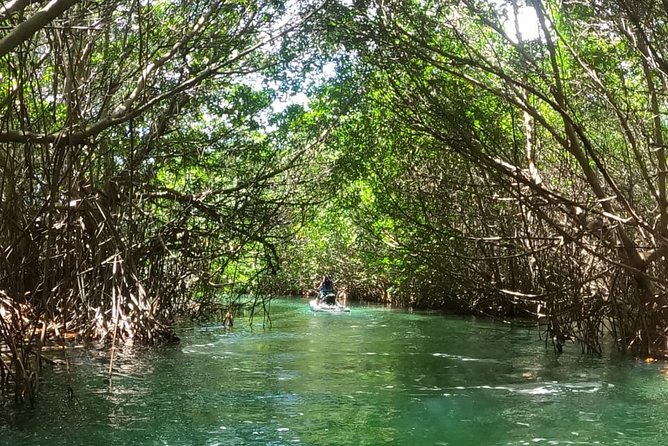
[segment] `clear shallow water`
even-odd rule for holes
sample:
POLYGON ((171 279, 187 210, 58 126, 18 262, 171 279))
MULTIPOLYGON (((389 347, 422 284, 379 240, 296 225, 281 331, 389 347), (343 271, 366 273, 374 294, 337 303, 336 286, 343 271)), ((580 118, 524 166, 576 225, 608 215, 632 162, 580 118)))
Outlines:
POLYGON ((240 319, 231 332, 216 324, 181 329, 181 344, 118 357, 112 388, 105 381, 108 359, 95 352, 80 352, 70 358, 75 365, 68 373, 63 367, 46 372, 39 402, 35 409, 0 408, 0 445, 340 445, 512 445, 539 444, 663 445, 668 443, 668 383, 662 373, 662 364, 644 364, 626 360, 593 359, 581 356, 578 348, 569 344, 564 355, 557 357, 538 340, 536 332, 481 320, 452 318, 355 306, 350 314, 311 314, 302 300, 278 300, 272 304, 273 329, 251 328, 240 319), (74 389, 75 400, 67 401, 67 385, 74 389))

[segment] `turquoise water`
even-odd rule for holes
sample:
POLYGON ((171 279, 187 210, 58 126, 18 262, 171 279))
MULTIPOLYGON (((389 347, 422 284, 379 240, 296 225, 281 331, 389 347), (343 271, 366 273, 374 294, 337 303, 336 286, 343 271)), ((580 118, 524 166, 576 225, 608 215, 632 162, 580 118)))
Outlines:
POLYGON ((542 444, 663 445, 668 443, 668 383, 663 377, 661 364, 647 364, 621 359, 596 359, 582 356, 577 346, 569 345, 559 358, 539 340, 535 331, 471 318, 452 318, 369 307, 353 307, 350 314, 311 314, 303 300, 276 300, 272 305, 273 328, 250 327, 240 319, 230 332, 218 324, 181 328, 181 344, 119 356, 111 388, 105 380, 108 359, 103 352, 88 351, 69 354, 72 364, 69 373, 63 366, 45 372, 39 403, 35 409, 0 408, 0 445, 352 445, 509 445, 542 444), (75 398, 68 402, 67 386, 73 387, 75 398))

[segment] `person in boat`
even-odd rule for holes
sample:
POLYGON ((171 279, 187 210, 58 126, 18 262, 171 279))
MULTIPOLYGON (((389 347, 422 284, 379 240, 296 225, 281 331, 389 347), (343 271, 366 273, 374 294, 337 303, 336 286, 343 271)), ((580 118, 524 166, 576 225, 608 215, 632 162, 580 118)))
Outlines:
POLYGON ((336 294, 332 280, 330 279, 328 275, 324 275, 318 287, 319 294, 318 303, 319 304, 323 302, 329 305, 334 305, 336 302, 336 294))
POLYGON ((224 317, 224 322, 225 328, 229 329, 233 327, 233 322, 234 318, 232 313, 230 309, 228 309, 224 317))

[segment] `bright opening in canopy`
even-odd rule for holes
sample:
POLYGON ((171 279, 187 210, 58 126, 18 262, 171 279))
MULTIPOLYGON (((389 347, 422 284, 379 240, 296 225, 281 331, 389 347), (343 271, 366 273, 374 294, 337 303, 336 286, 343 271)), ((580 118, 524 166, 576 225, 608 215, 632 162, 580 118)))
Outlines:
POLYGON ((497 1, 497 7, 504 20, 504 30, 513 42, 518 43, 520 36, 523 41, 535 40, 539 38, 540 34, 540 28, 539 23, 535 9, 530 6, 524 6, 518 5, 517 10, 517 18, 514 17, 515 13, 512 6, 504 1, 497 1))

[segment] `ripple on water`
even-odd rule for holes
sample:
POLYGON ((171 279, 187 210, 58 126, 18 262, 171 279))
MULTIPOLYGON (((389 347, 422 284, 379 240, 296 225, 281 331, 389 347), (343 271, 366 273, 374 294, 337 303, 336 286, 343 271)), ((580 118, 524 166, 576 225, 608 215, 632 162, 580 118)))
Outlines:
MULTIPOLYGON (((485 385, 463 386, 458 386, 447 388, 444 390, 485 390, 502 391, 511 393, 531 395, 543 395, 565 393, 595 393, 608 388, 616 387, 612 384, 597 382, 567 383, 549 382, 547 383, 513 384, 505 385, 485 385)), ((425 387, 421 386, 416 389, 425 391, 430 390, 439 392, 445 389, 439 387, 425 387)))

